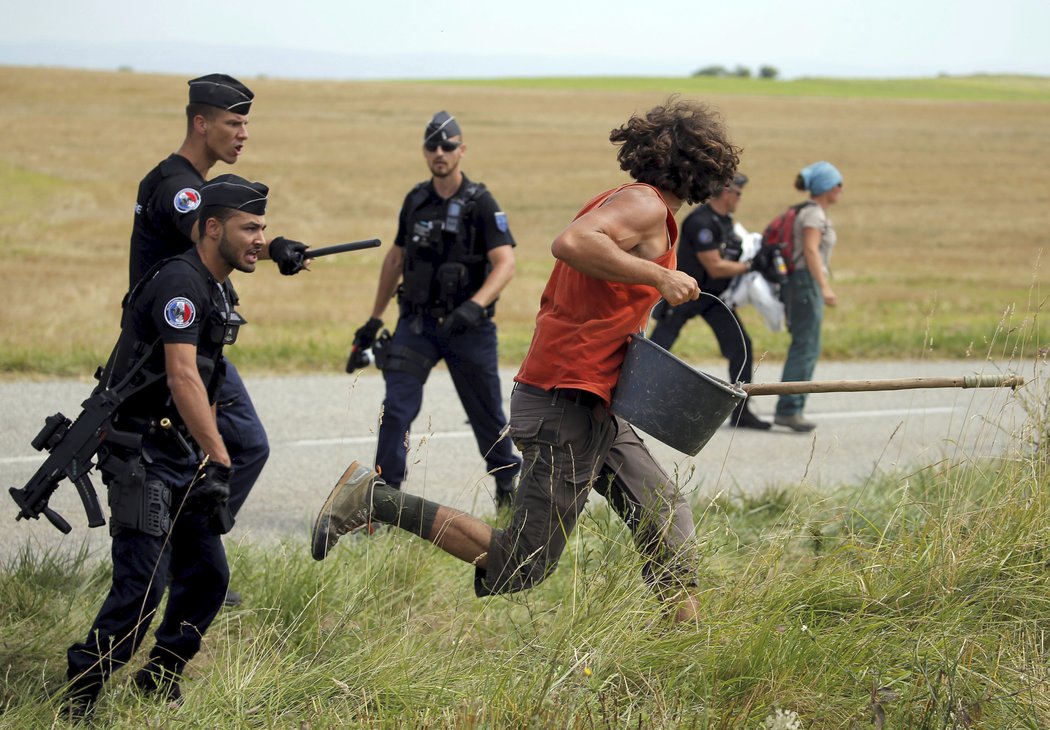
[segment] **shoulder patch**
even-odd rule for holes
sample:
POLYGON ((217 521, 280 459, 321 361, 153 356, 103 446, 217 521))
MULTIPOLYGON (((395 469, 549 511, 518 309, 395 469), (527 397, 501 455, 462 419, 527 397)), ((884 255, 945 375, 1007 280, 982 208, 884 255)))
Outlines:
POLYGON ((509 226, 507 216, 503 211, 496 211, 494 214, 495 223, 497 228, 500 232, 507 233, 509 229, 509 226))
POLYGON ((192 325, 196 318, 196 307, 191 301, 184 297, 174 297, 165 305, 164 312, 164 317, 167 324, 176 329, 183 329, 192 325))
POLYGON ((195 188, 183 188, 175 195, 173 203, 176 210, 181 213, 188 213, 198 208, 201 201, 200 193, 195 188))
POLYGON ((700 229, 698 236, 699 242, 705 244, 709 244, 713 242, 714 238, 712 231, 708 228, 705 227, 700 229))

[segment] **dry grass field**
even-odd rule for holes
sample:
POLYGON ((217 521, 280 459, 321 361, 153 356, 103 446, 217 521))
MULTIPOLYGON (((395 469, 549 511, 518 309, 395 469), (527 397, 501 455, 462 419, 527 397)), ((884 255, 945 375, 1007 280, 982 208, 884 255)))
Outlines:
MULTIPOLYGON (((310 273, 286 279, 265 261, 253 276, 235 275, 249 326, 232 356, 245 369, 340 371, 354 330, 368 317, 381 258, 396 231, 396 215, 407 189, 427 175, 420 149, 422 128, 432 112, 448 108, 462 122, 469 150, 463 168, 472 178, 485 181, 507 212, 517 241, 518 273, 498 305, 502 360, 516 364, 527 347, 540 292, 552 264, 548 243, 591 195, 625 180, 607 138, 609 130, 675 92, 704 99, 721 112, 744 151, 742 169, 751 177, 737 219, 757 231, 779 210, 800 198, 791 185, 798 168, 817 159, 831 160, 845 173, 845 194, 832 215, 839 233, 832 280, 841 304, 826 315, 826 357, 959 357, 982 352, 1006 311, 1008 326, 1037 326, 1031 341, 1046 347, 1037 314, 1046 295, 1050 220, 1050 81, 1032 80, 1020 98, 955 98, 817 93, 804 84, 799 94, 767 93, 768 84, 701 87, 694 79, 612 83, 340 82, 243 79, 256 92, 247 151, 234 171, 272 186, 268 231, 317 246, 370 237, 382 238, 384 248, 319 260, 310 273)), ((182 141, 187 79, 173 76, 0 67, 0 246, 4 267, 5 306, 0 308, 0 373, 12 376, 91 373, 114 341, 127 274, 127 252, 137 181, 182 141)), ((676 351, 688 358, 717 356, 710 332, 698 321, 687 328, 676 351)), ((746 310, 758 353, 779 360, 788 346, 786 333, 770 333, 746 310)))

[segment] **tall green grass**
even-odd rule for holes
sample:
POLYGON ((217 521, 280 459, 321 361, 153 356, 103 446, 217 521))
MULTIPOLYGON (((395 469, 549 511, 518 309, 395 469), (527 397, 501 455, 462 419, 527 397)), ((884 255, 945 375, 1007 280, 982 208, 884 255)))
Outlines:
MULTIPOLYGON (((190 665, 181 709, 152 703, 133 691, 128 670, 115 675, 95 716, 99 727, 268 727, 877 728, 1041 728, 1050 725, 1050 648, 1045 637, 1050 613, 1050 404, 1044 359, 1036 365, 1042 386, 1018 393, 1030 416, 1009 450, 996 459, 947 461, 820 492, 773 482, 759 494, 693 498, 702 568, 700 620, 694 625, 672 625, 664 608, 640 580, 641 561, 624 526, 603 505, 592 508, 581 522, 555 575, 531 592, 502 598, 474 599, 470 569, 406 533, 385 530, 368 539, 345 540, 323 564, 312 561, 306 548, 307 528, 278 546, 229 545, 234 582, 246 598, 241 608, 224 611, 206 637, 203 653, 190 665)), ((58 725, 66 646, 82 637, 107 588, 108 568, 80 554, 69 557, 28 548, 0 570, 0 667, 0 726, 18 728, 58 725)))

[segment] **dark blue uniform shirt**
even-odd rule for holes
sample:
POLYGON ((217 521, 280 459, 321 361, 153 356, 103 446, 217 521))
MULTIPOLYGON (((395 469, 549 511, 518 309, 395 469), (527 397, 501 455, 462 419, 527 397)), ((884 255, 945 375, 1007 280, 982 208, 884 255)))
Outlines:
POLYGON ((727 289, 731 278, 712 278, 697 258, 697 254, 704 251, 719 251, 723 259, 739 260, 742 252, 742 240, 733 230, 733 218, 729 215, 721 215, 714 211, 708 204, 704 204, 689 214, 682 225, 678 254, 678 269, 692 276, 696 279, 702 291, 717 295, 727 289))
POLYGON ((139 185, 130 245, 129 289, 133 287, 152 266, 161 260, 181 254, 194 246, 191 232, 198 219, 198 208, 201 202, 200 189, 206 181, 185 157, 174 153, 149 172, 139 185))

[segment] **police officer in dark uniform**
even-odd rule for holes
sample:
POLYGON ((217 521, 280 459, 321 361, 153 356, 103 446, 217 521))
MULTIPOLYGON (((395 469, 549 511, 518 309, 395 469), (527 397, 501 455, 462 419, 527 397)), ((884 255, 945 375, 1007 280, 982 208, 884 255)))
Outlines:
MULTIPOLYGON (((189 102, 186 108, 187 125, 186 136, 178 151, 159 163, 140 183, 136 202, 129 263, 129 286, 133 287, 157 261, 191 250, 195 241, 202 186, 210 169, 219 161, 234 165, 242 153, 248 137, 248 117, 254 94, 236 79, 224 74, 210 74, 189 81, 189 102)), ((219 427, 233 458, 235 473, 231 487, 230 508, 234 514, 240 509, 268 459, 269 447, 265 430, 236 368, 228 362, 225 384, 218 398, 219 427)), ((303 269, 305 244, 276 236, 263 250, 262 255, 274 260, 282 274, 291 275, 303 269)), ((229 603, 238 603, 238 596, 231 591, 229 603)))
POLYGON ((179 679, 185 665, 199 650, 203 634, 219 611, 228 587, 229 571, 220 535, 230 529, 231 457, 219 431, 212 408, 223 385, 223 347, 234 342, 242 320, 233 309, 233 292, 226 277, 234 270, 252 272, 263 250, 267 186, 225 174, 199 188, 199 242, 194 248, 154 266, 125 299, 120 339, 102 376, 104 383, 137 382, 143 385, 118 407, 112 428, 141 436, 141 447, 114 447, 100 454, 99 467, 110 494, 113 575, 110 591, 84 640, 68 649, 69 709, 77 718, 90 714, 105 679, 128 661, 144 638, 170 579, 168 602, 146 665, 136 675, 133 682, 143 692, 170 701, 181 701, 179 679))
MULTIPOLYGON (((733 217, 748 177, 738 172, 730 185, 720 187, 708 202, 693 210, 683 222, 677 258, 678 268, 696 278, 702 291, 717 296, 728 288, 732 277, 754 270, 767 272, 772 266, 771 251, 764 248, 750 261, 741 261, 743 240, 733 230, 733 217)), ((736 313, 710 297, 702 296, 697 300, 671 308, 662 301, 654 311, 656 325, 650 337, 652 342, 670 350, 688 319, 701 316, 714 332, 723 356, 729 360, 729 382, 751 382, 753 367, 751 339, 736 313)), ((735 426, 763 430, 771 428, 771 424, 760 419, 750 412, 746 398, 733 411, 729 422, 735 426)))
POLYGON ((514 274, 513 240, 506 217, 484 185, 467 179, 459 167, 466 150, 459 123, 443 110, 434 115, 424 130, 423 155, 433 177, 411 189, 404 200, 394 243, 384 260, 371 319, 356 332, 348 372, 365 363, 359 356, 375 343, 376 364, 382 369, 387 388, 375 462, 387 484, 399 488, 406 476, 406 435, 421 406, 424 385, 433 366, 444 358, 488 469, 495 476, 497 506, 509 506, 521 461, 505 432, 506 423, 498 374, 497 331, 492 319, 496 299, 514 274), (391 340, 376 342, 385 309, 396 291, 401 314, 391 340))

